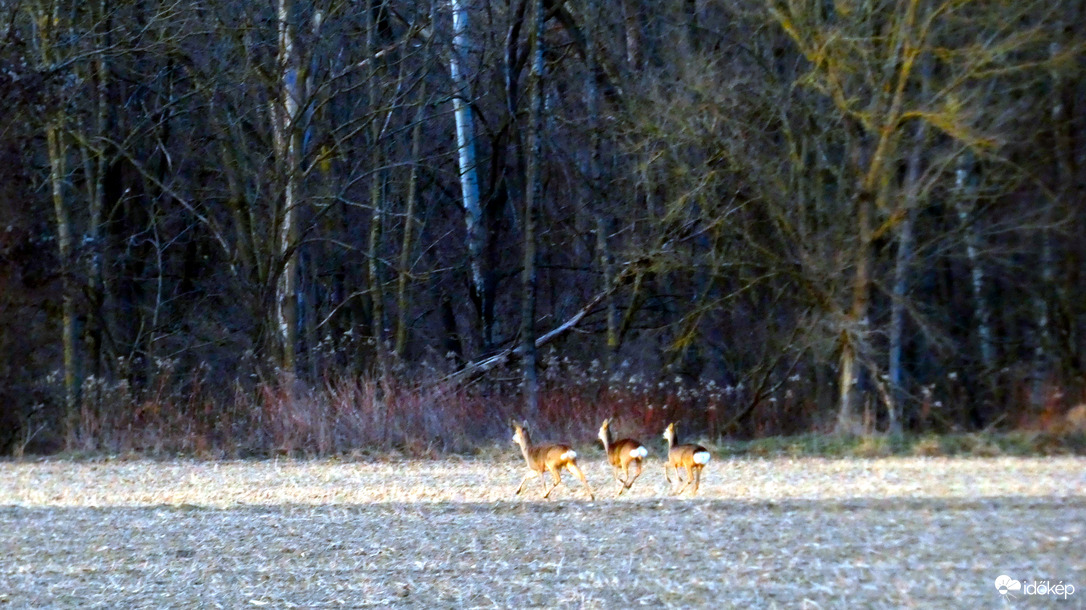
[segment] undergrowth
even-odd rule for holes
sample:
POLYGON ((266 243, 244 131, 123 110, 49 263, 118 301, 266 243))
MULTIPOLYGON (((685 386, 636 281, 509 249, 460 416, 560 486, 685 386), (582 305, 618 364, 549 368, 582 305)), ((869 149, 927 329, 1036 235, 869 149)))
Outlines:
POLYGON ((536 440, 562 440, 590 452, 599 450, 596 432, 603 418, 615 418, 615 434, 637 438, 657 451, 665 449, 660 434, 669 422, 680 422, 680 436, 703 443, 722 455, 859 457, 906 456, 994 456, 1086 454, 1086 404, 1067 411, 1054 406, 1034 421, 1011 425, 1009 431, 892 436, 878 434, 844 437, 829 434, 832 425, 809 397, 815 392, 800 376, 790 377, 772 392, 691 381, 673 373, 654 380, 623 370, 605 375, 598 362, 583 364, 560 359, 552 352, 544 358, 537 411, 525 414, 517 375, 468 384, 445 381, 435 375, 426 379, 325 377, 314 384, 287 375, 222 384, 206 366, 181 372, 175 363, 165 362, 142 387, 90 378, 83 385, 78 415, 66 431, 49 433, 41 422, 23 421, 24 441, 15 444, 14 456, 33 453, 84 455, 192 456, 211 459, 277 456, 396 455, 427 457, 457 454, 487 455, 508 449, 510 419, 527 420, 536 440))

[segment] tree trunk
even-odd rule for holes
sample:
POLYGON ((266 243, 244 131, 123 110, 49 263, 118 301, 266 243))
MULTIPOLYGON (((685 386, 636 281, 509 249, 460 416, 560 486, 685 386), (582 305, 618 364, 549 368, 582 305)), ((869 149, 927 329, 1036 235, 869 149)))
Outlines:
POLYGON ((409 172, 403 235, 399 260, 397 292, 397 321, 394 352, 398 360, 403 360, 405 356, 407 337, 407 285, 410 274, 410 257, 413 246, 414 217, 418 194, 418 170, 421 160, 422 123, 426 106, 426 80, 420 84, 418 105, 412 129, 411 152, 411 167, 409 172))
POLYGON ((624 15, 626 54, 627 62, 630 70, 637 71, 641 69, 643 62, 643 30, 640 0, 623 0, 622 6, 624 15))
POLYGON ((453 43, 450 55, 450 72, 456 92, 453 98, 453 104, 456 127, 462 202, 465 212, 466 236, 473 291, 479 300, 483 349, 488 351, 492 343, 492 320, 484 314, 489 308, 487 301, 489 293, 485 284, 483 265, 486 235, 479 192, 473 113, 470 103, 471 93, 465 68, 470 42, 468 33, 469 23, 468 12, 462 0, 449 0, 453 19, 453 43))
POLYGON ((857 389, 862 371, 862 363, 857 360, 865 354, 868 329, 868 308, 870 297, 871 271, 872 202, 869 190, 861 190, 856 205, 859 241, 856 257, 856 268, 853 280, 852 306, 846 318, 846 326, 842 333, 840 364, 838 415, 835 430, 837 434, 856 435, 863 433, 862 414, 859 409, 860 398, 857 389))
POLYGON ((524 225, 524 256, 522 276, 522 302, 521 343, 525 408, 527 414, 532 417, 538 415, 538 382, 535 321, 537 289, 537 247, 535 234, 536 220, 543 193, 542 176, 542 133, 544 125, 543 91, 544 87, 544 25, 545 19, 544 0, 533 0, 534 47, 531 67, 532 91, 530 114, 530 144, 528 148, 527 171, 527 192, 525 200, 524 225))
MULTIPOLYGON (((906 302, 909 294, 910 274, 915 251, 915 241, 914 232, 918 206, 920 205, 920 183, 922 155, 926 142, 928 124, 924 121, 918 121, 911 150, 906 160, 906 173, 903 184, 904 198, 904 215, 898 230, 897 248, 891 299, 891 316, 889 332, 889 343, 888 372, 889 384, 887 412, 888 418, 888 432, 892 435, 899 435, 904 431, 903 412, 907 396, 904 377, 904 351, 906 314, 906 302)), ((923 62, 921 68, 922 96, 927 99, 931 74, 931 62, 923 62)))
POLYGON ((983 265, 980 259, 980 237, 974 216, 976 197, 976 189, 973 177, 972 152, 965 151, 959 158, 955 173, 956 203, 957 213, 963 232, 966 252, 970 270, 970 285, 972 290, 974 323, 976 324, 978 345, 983 369, 982 375, 992 374, 994 368, 994 348, 991 333, 991 316, 986 297, 986 279, 983 265))
MULTIPOLYGON (((368 243, 367 264, 369 284, 368 288, 372 305, 371 332, 373 338, 378 375, 383 377, 386 371, 384 354, 386 346, 385 334, 384 290, 379 266, 380 246, 384 213, 384 206, 380 173, 376 172, 371 176, 370 199, 372 208, 368 243)), ((381 154, 374 152, 373 157, 376 163, 379 159, 381 154)))
POLYGON ((276 145, 281 169, 285 180, 278 238, 278 253, 281 269, 276 290, 277 319, 281 350, 280 367, 288 373, 296 373, 296 351, 298 328, 297 298, 298 294, 298 259, 296 250, 299 237, 299 209, 300 139, 296 122, 300 100, 293 31, 290 23, 292 7, 292 0, 278 0, 278 27, 279 31, 278 64, 280 75, 280 99, 276 109, 276 145))
MULTIPOLYGON (((614 257, 610 247, 609 238, 613 230, 613 220, 608 217, 607 203, 602 183, 601 161, 602 153, 602 143, 600 119, 600 96, 596 78, 599 71, 596 36, 600 13, 598 0, 589 0, 586 7, 587 16, 585 28, 587 73, 584 84, 585 88, 590 144, 587 174, 588 180, 586 200, 593 202, 596 208, 597 255, 601 273, 601 290, 606 290, 614 279, 614 257)), ((606 331, 605 354, 605 369, 610 373, 615 369, 619 343, 618 332, 618 312, 615 298, 608 296, 605 305, 606 331)))
POLYGON ((72 251, 71 224, 68 206, 63 194, 63 182, 66 174, 65 159, 65 152, 60 135, 59 118, 53 118, 46 127, 48 152, 50 163, 50 183, 57 229, 58 253, 61 267, 62 289, 62 342, 64 369, 65 423, 68 437, 72 439, 77 424, 78 410, 79 376, 77 369, 75 319, 71 263, 72 251))
MULTIPOLYGON (((859 243, 857 247, 851 306, 846 314, 842 336, 839 389, 840 397, 836 431, 841 434, 855 434, 864 430, 858 410, 857 387, 865 370, 870 342, 869 313, 870 294, 873 281, 873 248, 875 213, 888 207, 887 194, 890 177, 895 170, 893 160, 896 149, 906 95, 922 40, 916 40, 917 3, 907 3, 904 14, 897 16, 894 35, 890 39, 895 46, 890 61, 886 63, 888 72, 886 84, 871 101, 868 119, 859 124, 865 135, 853 148, 853 167, 863 169, 856 196, 856 212, 859 243), (875 139, 866 163, 859 162, 866 148, 863 141, 866 137, 875 139)), ((835 91, 835 102, 838 106, 847 105, 840 97, 841 91, 835 91)))
MULTIPOLYGON (((1041 287, 1035 292, 1034 303, 1037 331, 1032 375, 1031 406, 1035 411, 1043 407, 1046 400, 1046 389, 1052 370, 1054 344, 1049 313, 1051 307, 1049 299, 1055 296, 1055 264, 1052 239, 1053 209, 1058 206, 1062 210, 1068 203, 1068 195, 1074 179, 1073 159, 1067 109, 1064 100, 1064 80, 1059 70, 1053 70, 1052 75, 1052 86, 1051 115, 1055 162, 1053 191, 1055 199, 1053 205, 1045 206, 1043 220, 1039 235, 1040 247, 1041 287)), ((1050 54, 1054 59, 1060 54, 1063 47, 1062 40, 1058 40, 1050 45, 1050 54)), ((1058 36, 1062 36, 1063 28, 1057 28, 1058 36)))
MULTIPOLYGON (((80 385, 76 348, 75 308, 72 272, 72 230, 69 206, 64 193, 64 183, 67 178, 66 157, 67 151, 62 139, 65 119, 64 109, 60 106, 45 123, 46 139, 49 164, 49 181, 57 232, 57 244, 61 275, 61 312, 63 364, 64 408, 64 424, 69 443, 73 440, 78 422, 78 408, 80 385)), ((60 22, 59 6, 55 4, 48 8, 39 5, 34 17, 37 22, 41 60, 43 66, 52 66, 56 60, 53 49, 54 29, 60 22)))
POLYGON ((907 163, 905 182, 905 209, 898 233, 898 239, 891 299, 891 316, 889 334, 889 352, 888 375, 889 379, 888 432, 892 435, 900 435, 903 431, 903 408, 907 394, 905 386, 903 357, 905 336, 905 314, 910 282, 909 277, 914 254, 914 226, 918 201, 918 185, 922 148, 925 135, 925 123, 920 122, 917 129, 916 141, 907 163))
MULTIPOLYGON (((870 340, 871 332, 869 316, 870 303, 873 280, 872 273, 874 252, 873 243, 874 229, 873 222, 876 205, 871 188, 875 186, 873 180, 865 182, 857 197, 856 207, 857 227, 859 240, 856 253, 856 267, 853 278, 851 307, 846 316, 846 325, 842 332, 842 344, 840 362, 839 397, 838 414, 835 430, 838 434, 855 435, 866 433, 863 415, 860 409, 865 400, 864 375, 869 374, 870 340)), ((885 201, 885 186, 879 190, 879 202, 885 201)))
MULTIPOLYGON (((597 248, 601 273, 601 290, 605 290, 614 283, 615 267, 615 260, 609 244, 609 238, 613 228, 613 222, 602 214, 597 214, 597 248)), ((613 372, 616 367, 620 344, 619 319, 616 299, 612 296, 608 296, 605 301, 606 347, 606 368, 609 373, 613 372)))
POLYGON ((304 290, 301 300, 302 307, 301 316, 305 332, 304 342, 308 374, 311 381, 319 379, 323 364, 319 346, 321 342, 319 337, 318 320, 319 313, 318 304, 318 292, 319 280, 315 253, 309 251, 305 257, 300 259, 299 275, 302 280, 300 290, 304 290))
MULTIPOLYGON (((382 230, 384 218, 383 181, 383 157, 380 147, 382 124, 376 117, 380 116, 375 110, 380 107, 376 82, 378 77, 378 63, 376 59, 370 62, 369 85, 370 104, 375 114, 370 126, 371 137, 370 146, 371 155, 370 196, 371 212, 367 264, 369 284, 368 288, 372 305, 371 334, 373 338, 378 375, 384 380, 387 372, 385 360, 386 343, 385 332, 384 291, 379 265, 382 230)), ((367 47, 371 56, 376 52, 376 2, 371 0, 370 5, 367 10, 367 47)))
POLYGON ((104 199, 104 179, 106 168, 106 153, 103 138, 114 131, 106 124, 109 116, 108 83, 108 66, 104 51, 110 45, 109 22, 109 9, 107 0, 100 0, 96 7, 96 43, 99 50, 94 60, 95 84, 94 119, 85 132, 87 140, 83 147, 83 159, 89 215, 86 241, 89 248, 87 270, 87 292, 91 309, 87 334, 87 357, 92 375, 97 376, 101 375, 102 352, 105 322, 103 262, 104 250, 101 240, 101 230, 104 199))

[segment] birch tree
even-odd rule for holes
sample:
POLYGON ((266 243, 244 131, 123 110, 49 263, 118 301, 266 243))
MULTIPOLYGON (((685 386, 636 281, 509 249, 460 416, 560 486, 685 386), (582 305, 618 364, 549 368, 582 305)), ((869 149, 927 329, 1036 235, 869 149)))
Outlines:
POLYGON ((973 305, 972 310, 981 362, 985 371, 994 370, 995 357, 991 326, 991 317, 987 293, 987 276, 981 256, 982 245, 980 232, 977 226, 979 219, 976 212, 977 190, 978 177, 974 174, 973 155, 968 151, 964 151, 960 156, 954 173, 955 201, 956 212, 961 228, 969 270, 971 294, 973 305))
POLYGON ((299 242, 301 135, 299 122, 301 94, 298 64, 295 47, 292 0, 278 0, 277 11, 278 40, 277 73, 279 80, 279 96, 271 109, 276 157, 284 179, 281 205, 277 213, 279 273, 276 292, 276 313, 281 353, 280 363, 283 370, 293 374, 296 370, 298 330, 298 258, 296 250, 299 242))
MULTIPOLYGON (((932 2, 912 0, 897 4, 835 5, 832 11, 819 2, 776 2, 770 13, 811 65, 806 82, 827 97, 855 136, 851 153, 855 182, 850 193, 857 245, 852 251, 851 296, 840 318, 839 396, 836 431, 850 435, 862 431, 859 410, 862 376, 876 374, 871 348, 875 331, 870 320, 871 292, 878 278, 873 275, 873 244, 896 229, 909 216, 908 209, 898 203, 908 198, 890 197, 898 165, 903 134, 911 122, 925 122, 944 137, 952 138, 963 151, 962 162, 968 164, 969 155, 990 152, 997 141, 998 117, 985 118, 982 101, 995 79, 1019 69, 1006 60, 1012 56, 1027 57, 1040 39, 1031 32, 1008 33, 993 21, 1007 16, 973 2, 932 2), (918 64, 925 56, 938 63, 939 81, 926 96, 920 92, 918 64), (968 35, 960 35, 962 19, 973 26, 968 35), (991 31, 984 44, 975 44, 978 35, 991 31)), ((978 297, 977 323, 983 361, 990 364, 993 358, 988 315, 978 297)), ((969 168, 961 165, 957 179, 962 205, 969 205, 969 168)), ((979 264, 972 265, 974 291, 983 291, 984 274, 979 264)), ((969 209, 959 208, 959 219, 968 220, 969 209)), ((1023 66, 1034 65, 1023 58, 1023 66)))
POLYGON ((453 106, 456 129, 461 200, 465 215, 468 262, 473 289, 479 302, 484 351, 489 350, 493 340, 492 304, 488 302, 490 294, 484 274, 484 255, 487 235, 484 225, 483 210, 481 206, 475 140, 476 140, 468 65, 469 53, 472 48, 468 7, 463 0, 449 0, 453 24, 453 37, 449 57, 450 72, 454 89, 453 106))

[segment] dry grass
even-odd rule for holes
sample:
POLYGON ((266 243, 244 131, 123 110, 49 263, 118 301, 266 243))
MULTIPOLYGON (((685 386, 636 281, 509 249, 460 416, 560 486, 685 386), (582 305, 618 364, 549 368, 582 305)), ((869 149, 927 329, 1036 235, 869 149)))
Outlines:
MULTIPOLYGON (((1061 606, 1081 606, 1086 592, 1086 458, 947 459, 943 458, 718 460, 710 463, 698 498, 667 498, 659 460, 622 499, 601 458, 582 463, 602 499, 589 504, 579 489, 558 489, 556 501, 538 501, 538 486, 526 497, 511 497, 523 468, 510 448, 508 458, 434 461, 340 462, 57 461, 0 463, 0 607, 358 607, 387 605, 429 607, 775 607, 996 607, 1002 602, 992 583, 1000 575, 1074 584, 1079 591, 1061 606)), ((1056 600, 1020 597, 1013 605, 1052 607, 1056 600)))

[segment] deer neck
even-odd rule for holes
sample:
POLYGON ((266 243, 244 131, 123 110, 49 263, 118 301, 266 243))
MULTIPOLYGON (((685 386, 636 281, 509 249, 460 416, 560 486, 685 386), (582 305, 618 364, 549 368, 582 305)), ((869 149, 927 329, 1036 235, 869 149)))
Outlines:
POLYGON ((525 431, 523 434, 523 442, 519 444, 522 451, 522 454, 529 466, 533 465, 533 461, 531 455, 531 450, 532 444, 527 432, 525 431))
POLYGON ((606 454, 610 454, 611 451, 612 437, 610 430, 609 429, 604 429, 603 434, 599 435, 603 444, 606 454))

